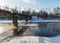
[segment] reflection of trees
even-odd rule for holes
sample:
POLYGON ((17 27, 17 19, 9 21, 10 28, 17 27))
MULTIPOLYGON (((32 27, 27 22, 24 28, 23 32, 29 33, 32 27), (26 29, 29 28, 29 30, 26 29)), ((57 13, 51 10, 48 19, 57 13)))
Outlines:
POLYGON ((20 35, 24 33, 29 27, 27 26, 23 26, 21 30, 20 28, 20 31, 18 31, 17 35, 20 35))
POLYGON ((48 30, 48 34, 53 35, 59 35, 60 33, 60 25, 59 27, 60 23, 48 23, 48 28, 47 26, 48 30))
POLYGON ((49 17, 48 16, 48 13, 44 11, 40 11, 38 14, 38 17, 45 18, 49 17))
POLYGON ((60 35, 60 23, 40 23, 39 27, 41 35, 40 33, 40 35, 45 36, 55 36, 60 35))
POLYGON ((44 27, 45 28, 46 27, 48 23, 46 23, 42 22, 44 23, 39 23, 39 27, 44 27))
POLYGON ((47 31, 49 29, 45 28, 48 26, 48 23, 43 23, 45 22, 41 23, 38 24, 40 24, 39 27, 40 32, 40 36, 48 36, 47 31))

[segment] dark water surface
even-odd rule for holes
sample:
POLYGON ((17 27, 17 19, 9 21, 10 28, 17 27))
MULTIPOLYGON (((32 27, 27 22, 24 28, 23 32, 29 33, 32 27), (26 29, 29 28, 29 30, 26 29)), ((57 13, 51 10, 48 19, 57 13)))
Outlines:
MULTIPOLYGON (((36 26, 32 27, 32 26, 27 29, 22 35, 23 36, 31 36, 35 37, 35 36, 40 38, 38 38, 39 42, 40 43, 60 43, 60 23, 39 23, 39 26, 36 26)), ((2 37, 6 37, 12 35, 12 31, 8 33, 2 36, 2 37)), ((23 27, 19 27, 19 31, 21 28, 23 27)), ((29 38, 29 40, 30 40, 30 39, 29 38)))
POLYGON ((35 27, 28 27, 30 28, 26 30, 23 35, 28 35, 31 36, 29 35, 40 36, 56 36, 60 35, 60 23, 40 23, 39 26, 35 27))

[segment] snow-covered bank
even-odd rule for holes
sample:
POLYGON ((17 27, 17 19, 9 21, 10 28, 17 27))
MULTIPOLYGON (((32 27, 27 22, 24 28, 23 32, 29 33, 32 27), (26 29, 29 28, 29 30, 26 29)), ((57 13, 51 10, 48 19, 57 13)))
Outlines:
POLYGON ((20 36, 12 38, 8 41, 6 40, 1 43, 42 43, 44 41, 48 41, 49 42, 48 38, 44 38, 41 42, 40 40, 43 39, 41 37, 33 36, 20 36), (40 39, 40 38, 41 38, 42 39, 40 39))
POLYGON ((32 36, 19 36, 15 37, 10 39, 11 40, 7 39, 9 40, 5 40, 1 43, 60 43, 60 36, 54 37, 44 37, 32 36))

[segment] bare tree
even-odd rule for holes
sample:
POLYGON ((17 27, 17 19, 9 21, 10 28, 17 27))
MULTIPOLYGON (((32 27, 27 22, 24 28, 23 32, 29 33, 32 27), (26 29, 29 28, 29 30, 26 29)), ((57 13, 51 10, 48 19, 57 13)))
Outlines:
POLYGON ((42 18, 47 18, 48 17, 48 13, 45 11, 39 11, 38 16, 42 18))

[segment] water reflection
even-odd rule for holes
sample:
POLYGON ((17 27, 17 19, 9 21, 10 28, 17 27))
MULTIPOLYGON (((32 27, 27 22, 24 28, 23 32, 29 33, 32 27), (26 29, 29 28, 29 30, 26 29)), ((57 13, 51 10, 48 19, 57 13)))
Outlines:
MULTIPOLYGON (((19 33, 20 34, 21 32, 19 30, 23 30, 22 34, 20 35, 22 36, 44 36, 48 37, 46 36, 51 37, 60 35, 60 23, 37 23, 40 25, 36 26, 29 26, 31 27, 26 26, 28 27, 18 26, 19 29, 18 28, 19 33), (27 30, 24 30, 25 29, 27 30)), ((10 35, 9 33, 7 36, 10 35)), ((13 34, 13 33, 14 32, 10 33, 13 34)))
POLYGON ((39 23, 39 26, 37 27, 28 27, 30 28, 26 30, 23 35, 26 36, 46 36, 51 37, 55 36, 60 35, 60 23, 39 23))

